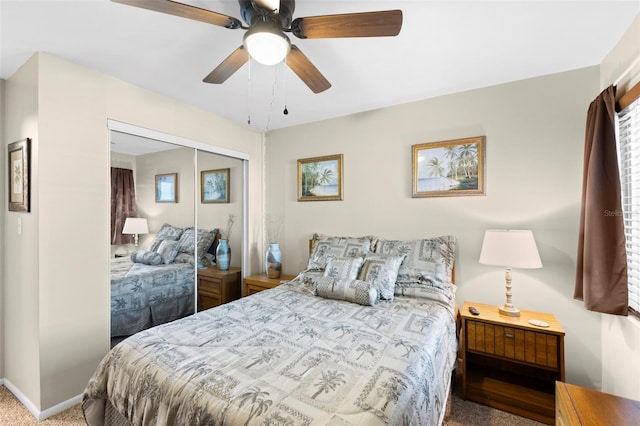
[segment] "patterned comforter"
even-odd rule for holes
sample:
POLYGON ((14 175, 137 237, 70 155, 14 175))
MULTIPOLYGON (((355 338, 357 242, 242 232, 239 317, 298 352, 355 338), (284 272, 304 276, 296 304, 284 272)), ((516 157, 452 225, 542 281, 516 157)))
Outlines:
POLYGON ((101 424, 106 405, 110 404, 134 425, 178 425, 374 425, 379 424, 434 425, 439 423, 444 410, 457 348, 456 332, 453 307, 437 301, 400 296, 372 307, 314 296, 304 284, 293 281, 249 297, 138 333, 119 344, 103 359, 86 389, 83 404, 86 419, 90 425, 101 424))
POLYGON ((127 336, 155 325, 161 324, 194 313, 194 302, 195 273, 193 265, 185 263, 178 263, 154 266, 137 263, 132 263, 129 257, 111 259, 111 336, 127 336))

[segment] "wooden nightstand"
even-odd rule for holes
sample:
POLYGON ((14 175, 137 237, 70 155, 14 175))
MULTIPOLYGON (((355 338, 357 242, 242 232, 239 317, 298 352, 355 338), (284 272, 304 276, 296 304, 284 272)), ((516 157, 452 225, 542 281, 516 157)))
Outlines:
POLYGON ((222 271, 214 267, 203 269, 197 269, 197 310, 202 311, 240 298, 240 291, 241 269, 232 267, 225 271, 222 271))
POLYGON ((479 303, 465 302, 460 311, 462 326, 460 335, 463 365, 463 397, 487 405, 525 417, 549 424, 554 424, 555 416, 555 381, 564 381, 565 376, 564 357, 564 331, 553 315, 531 311, 521 311, 521 317, 508 317, 499 314, 498 307, 479 303), (548 323, 549 327, 538 327, 529 323, 533 318, 548 323), (468 311, 469 306, 475 306, 480 314, 475 316, 468 311))
POLYGON ((640 418, 640 401, 631 400, 595 390, 561 382, 556 382, 556 425, 560 426, 583 425, 637 425, 640 418))
POLYGON ((266 273, 259 274, 250 276, 243 279, 242 291, 242 297, 248 296, 261 291, 273 288, 281 284, 282 282, 291 280, 296 277, 292 275, 281 274, 280 278, 274 279, 267 278, 266 273))

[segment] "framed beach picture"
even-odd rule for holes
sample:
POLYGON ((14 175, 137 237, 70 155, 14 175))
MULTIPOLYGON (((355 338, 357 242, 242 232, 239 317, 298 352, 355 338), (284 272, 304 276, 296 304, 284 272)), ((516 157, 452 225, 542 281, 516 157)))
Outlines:
POLYGON ((155 183, 156 203, 178 203, 178 173, 169 173, 167 174, 161 174, 155 175, 155 183))
POLYGON ((201 203, 229 203, 230 201, 229 195, 230 181, 230 168, 222 169, 201 171, 201 203))
POLYGON ((31 139, 26 139, 8 144, 8 210, 19 212, 30 212, 30 151, 31 139))
POLYGON ((474 137, 413 145, 412 150, 412 168, 413 174, 412 197, 472 196, 485 194, 485 136, 474 137))
POLYGON ((342 180, 343 160, 343 154, 301 159, 298 160, 298 201, 310 201, 343 200, 343 184, 342 180))

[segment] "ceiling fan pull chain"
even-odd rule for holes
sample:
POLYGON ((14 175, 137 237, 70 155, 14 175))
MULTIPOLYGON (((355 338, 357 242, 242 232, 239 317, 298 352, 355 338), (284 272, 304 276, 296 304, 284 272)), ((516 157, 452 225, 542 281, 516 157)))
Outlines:
POLYGON ((286 73, 287 65, 287 60, 286 57, 284 61, 283 72, 283 78, 284 94, 285 98, 283 114, 288 116, 287 101, 288 98, 287 93, 287 71, 286 73))

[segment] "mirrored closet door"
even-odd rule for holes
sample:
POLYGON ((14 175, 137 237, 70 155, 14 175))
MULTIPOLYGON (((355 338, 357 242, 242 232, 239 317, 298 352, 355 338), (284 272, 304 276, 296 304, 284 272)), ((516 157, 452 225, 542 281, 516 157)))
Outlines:
POLYGON ((244 229, 243 203, 245 190, 243 181, 245 160, 183 145, 111 130, 111 174, 112 178, 111 237, 111 330, 112 346, 128 336, 144 329, 179 318, 240 298, 242 276, 244 229))

